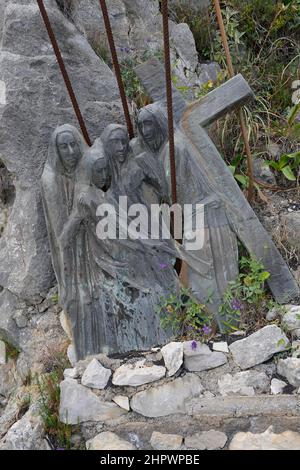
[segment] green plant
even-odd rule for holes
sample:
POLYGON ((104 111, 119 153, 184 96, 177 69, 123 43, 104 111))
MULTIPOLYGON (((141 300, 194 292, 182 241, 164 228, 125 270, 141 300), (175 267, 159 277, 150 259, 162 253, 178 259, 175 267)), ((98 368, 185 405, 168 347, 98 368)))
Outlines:
POLYGON ((11 359, 15 361, 17 360, 20 353, 19 349, 18 349, 13 345, 7 341, 4 341, 6 346, 6 355, 7 359, 11 359))
POLYGON ((63 378, 61 371, 56 370, 37 378, 37 382, 40 394, 40 413, 44 423, 46 433, 54 449, 61 448, 70 449, 71 445, 72 426, 61 422, 59 418, 60 390, 59 384, 63 378))
POLYGON ((262 309, 264 304, 267 305, 267 295, 265 289, 265 281, 269 278, 270 273, 264 270, 262 263, 252 256, 248 257, 242 256, 239 263, 240 273, 236 280, 230 282, 223 298, 223 303, 219 310, 225 332, 228 333, 238 329, 242 318, 242 312, 246 315, 253 314, 262 309))
POLYGON ((300 151, 294 153, 281 155, 278 161, 269 161, 265 164, 271 167, 277 171, 282 173, 288 180, 292 181, 296 181, 297 179, 295 175, 295 171, 299 172, 300 160, 300 151))
POLYGON ((205 341, 211 336, 213 329, 213 321, 212 316, 205 305, 198 302, 193 295, 190 289, 181 288, 179 292, 180 293, 172 294, 167 298, 162 298, 160 304, 157 309, 161 324, 164 329, 172 329, 173 333, 181 337, 184 337, 188 339, 197 339, 201 341, 205 341))

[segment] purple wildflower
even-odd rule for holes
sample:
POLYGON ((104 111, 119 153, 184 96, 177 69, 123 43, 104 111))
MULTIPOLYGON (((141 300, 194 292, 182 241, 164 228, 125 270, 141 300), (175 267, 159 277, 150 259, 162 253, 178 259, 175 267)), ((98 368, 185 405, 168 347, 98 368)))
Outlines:
POLYGON ((236 298, 232 300, 231 305, 232 310, 238 311, 239 310, 243 309, 243 304, 236 298))
POLYGON ((194 339, 191 344, 191 347, 193 351, 197 349, 197 343, 194 339))
POLYGON ((169 266, 165 263, 159 263, 160 270, 161 269, 165 269, 169 266))
POLYGON ((202 330, 205 335, 209 335, 212 331, 211 327, 210 327, 206 325, 204 325, 202 329, 202 330))

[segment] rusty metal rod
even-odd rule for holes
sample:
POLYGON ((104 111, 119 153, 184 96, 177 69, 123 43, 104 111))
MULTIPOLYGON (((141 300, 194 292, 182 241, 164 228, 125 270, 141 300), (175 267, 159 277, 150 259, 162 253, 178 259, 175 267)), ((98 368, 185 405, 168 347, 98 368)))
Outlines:
MULTIPOLYGON (((247 159, 248 176, 249 178, 248 193, 247 197, 249 202, 252 200, 254 192, 254 179, 253 158, 250 147, 248 135, 244 116, 244 112, 242 108, 238 111, 241 130, 244 142, 247 159)), ((235 74, 233 66, 226 32, 223 19, 220 5, 219 0, 213 0, 214 5, 223 45, 224 48, 229 76, 232 78, 235 74)))
POLYGON ((170 160, 171 186, 172 198, 172 203, 175 204, 177 203, 177 189, 176 176, 175 153, 174 132, 173 109, 172 84, 171 70, 170 51, 169 29, 168 6, 168 0, 162 0, 163 31, 164 43, 165 72, 166 78, 167 109, 168 115, 168 129, 170 160))
POLYGON ((115 45, 112 30, 108 12, 106 2, 105 0, 99 0, 103 16, 106 32, 110 48, 113 64, 118 85, 126 122, 127 126, 128 132, 130 139, 134 137, 133 127, 129 111, 126 95, 123 82, 119 63, 115 45))
POLYGON ((88 145, 90 146, 92 145, 82 114, 70 80, 57 42, 46 10, 44 5, 43 0, 37 0, 38 5, 50 40, 59 66, 66 86, 68 92, 80 127, 83 135, 88 145))

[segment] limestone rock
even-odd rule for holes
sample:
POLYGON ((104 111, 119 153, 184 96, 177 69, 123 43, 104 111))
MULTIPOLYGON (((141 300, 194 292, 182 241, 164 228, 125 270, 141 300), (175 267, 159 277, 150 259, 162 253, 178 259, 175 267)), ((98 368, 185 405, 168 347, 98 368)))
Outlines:
POLYGON ((275 378, 271 380, 271 393, 274 395, 282 394, 284 389, 287 385, 284 381, 275 378))
POLYGON ((102 432, 92 439, 86 442, 86 450, 99 450, 103 451, 110 450, 135 450, 136 448, 129 442, 124 440, 119 437, 114 433, 110 432, 102 432))
POLYGON ((186 23, 180 23, 178 24, 174 24, 171 28, 170 34, 170 38, 177 55, 177 60, 182 61, 183 68, 187 69, 191 72, 195 72, 198 64, 198 56, 195 44, 195 40, 191 31, 189 27, 186 23))
POLYGON ((154 417, 165 416, 178 413, 185 413, 188 400, 199 395, 203 390, 200 380, 196 375, 188 374, 182 378, 178 378, 171 382, 139 392, 132 397, 131 404, 132 410, 147 417, 154 417))
POLYGON ((2 365, 6 363, 6 344, 2 341, 0 339, 0 365, 2 365))
POLYGON ((184 352, 184 366, 187 370, 200 372, 206 370, 212 369, 218 367, 227 363, 227 359, 225 355, 221 352, 212 352, 208 346, 199 342, 188 341, 183 344, 184 352))
POLYGON ((44 427, 42 419, 38 412, 37 406, 33 404, 21 419, 14 424, 12 426, 0 443, 0 450, 50 450, 48 443, 44 438, 44 427))
POLYGON ((158 450, 179 450, 181 447, 183 440, 182 436, 171 434, 163 434, 159 432, 153 432, 151 438, 150 443, 153 449, 158 450))
POLYGON ((105 402, 98 397, 89 389, 77 383, 77 381, 72 379, 65 379, 60 385, 61 393, 59 413, 60 419, 63 422, 69 424, 76 424, 88 421, 95 421, 104 422, 111 419, 117 418, 126 412, 113 403, 105 402))
POLYGON ((285 308, 286 313, 283 314, 282 319, 282 325, 288 329, 288 331, 292 332, 294 336, 299 337, 300 337, 300 306, 298 305, 286 305, 285 308))
POLYGON ((300 450, 300 434, 295 432, 290 431, 286 431, 280 434, 274 434, 272 426, 263 433, 261 434, 253 434, 249 432, 245 433, 241 432, 235 435, 229 446, 229 450, 300 450))
POLYGON ((285 350, 289 344, 289 340, 277 325, 268 325, 244 339, 232 343, 229 348, 234 360, 241 369, 247 369, 264 362, 268 360, 276 353, 285 350))
POLYGON ((166 367, 168 371, 166 376, 171 376, 175 374, 179 369, 181 366, 183 362, 183 344, 180 342, 171 342, 162 348, 161 351, 164 361, 166 367))
POLYGON ((145 384, 153 382, 160 379, 165 376, 166 371, 165 367, 159 366, 145 366, 144 363, 146 361, 139 361, 135 364, 125 364, 118 368, 114 373, 112 381, 114 385, 125 386, 132 386, 136 387, 145 384))
POLYGON ((290 246, 294 247, 298 249, 300 248, 300 240, 299 236, 300 230, 300 211, 294 211, 292 212, 287 214, 282 217, 282 222, 284 226, 286 232, 287 240, 290 245, 290 246))
POLYGON ((204 431, 188 437, 185 439, 185 443, 186 447, 196 450, 215 450, 224 448, 226 444, 227 440, 227 436, 222 432, 211 430, 209 431, 204 431))
POLYGON ((283 359, 279 359, 277 367, 277 370, 278 374, 286 378, 290 384, 296 387, 300 387, 300 358, 292 357, 288 357, 290 358, 283 359))
POLYGON ((130 411, 129 398, 126 396, 120 395, 113 397, 113 401, 120 407, 127 411, 130 411))
POLYGON ((276 179, 269 165, 267 165, 265 160, 258 158, 254 158, 254 175, 256 180, 261 183, 274 186, 275 184, 276 186, 276 179))
POLYGON ((214 343, 213 344, 213 350, 218 352, 229 353, 228 344, 227 342, 216 342, 214 343))
POLYGON ((82 377, 81 381, 82 385, 92 388, 99 389, 104 389, 106 386, 111 375, 111 371, 105 368, 94 358, 87 367, 82 377))
POLYGON ((65 369, 63 374, 65 379, 68 378, 74 379, 78 378, 78 372, 76 368, 68 368, 70 369, 65 369))
POLYGON ((261 392, 259 393, 267 392, 270 386, 270 382, 267 376, 264 372, 250 371, 243 371, 245 372, 240 372, 233 375, 229 374, 224 375, 221 379, 218 380, 218 384, 219 390, 222 396, 230 396, 234 395, 245 396, 254 396, 256 392, 261 392))
POLYGON ((74 345, 71 343, 68 347, 67 352, 67 356, 70 362, 73 367, 75 366, 77 361, 75 349, 74 345))
POLYGON ((5 397, 9 397, 16 388, 21 385, 21 381, 16 369, 14 362, 10 359, 6 364, 0 365, 0 395, 5 397))
POLYGON ((60 323, 64 331, 70 340, 71 342, 72 340, 72 333, 68 318, 65 312, 62 310, 59 317, 60 321, 60 323))

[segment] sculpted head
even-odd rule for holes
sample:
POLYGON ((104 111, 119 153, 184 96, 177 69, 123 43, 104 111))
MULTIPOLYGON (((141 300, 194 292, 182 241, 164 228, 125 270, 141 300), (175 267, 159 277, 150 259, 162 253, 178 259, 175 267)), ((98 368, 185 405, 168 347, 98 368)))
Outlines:
POLYGON ((129 137, 127 131, 125 127, 120 125, 109 125, 105 130, 102 135, 102 139, 106 156, 111 160, 114 160, 118 165, 122 165, 126 160, 128 156, 129 152, 129 137))
POLYGON ((107 164, 107 162, 105 158, 99 158, 93 163, 92 168, 92 183, 97 187, 100 189, 104 189, 108 186, 109 178, 107 164))
POLYGON ((166 120, 156 105, 149 105, 144 108, 142 108, 139 114, 137 123, 140 135, 144 143, 151 151, 155 153, 159 151, 165 142, 167 133, 167 122, 166 120))
POLYGON ((81 157, 81 152, 79 144, 71 131, 64 131, 57 134, 56 141, 59 156, 62 164, 65 169, 69 172, 74 171, 81 157))

